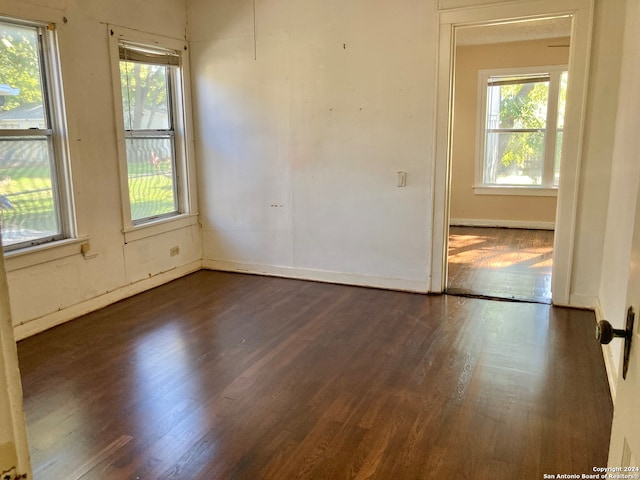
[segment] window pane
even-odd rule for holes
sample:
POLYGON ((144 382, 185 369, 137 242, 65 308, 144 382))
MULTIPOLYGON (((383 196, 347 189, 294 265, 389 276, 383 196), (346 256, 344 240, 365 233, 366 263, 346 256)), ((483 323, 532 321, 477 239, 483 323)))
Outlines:
POLYGON ((37 29, 33 27, 27 27, 0 23, 0 129, 11 129, 48 128, 43 102, 43 94, 41 77, 37 29))
POLYGON ((544 162, 544 154, 545 132, 487 132, 486 142, 484 183, 489 184, 520 185, 541 185, 544 162))
POLYGON ((61 232, 52 182, 50 138, 45 137, 3 138, 0 142, 0 213, 2 225, 2 240, 4 246, 12 245, 57 235, 61 232))
POLYGON ((168 67, 157 65, 152 65, 121 61, 120 68, 124 117, 126 130, 159 129, 172 129, 170 118, 168 87, 168 67))
POLYGON ((547 106, 549 89, 549 81, 541 81, 492 86, 488 86, 487 111, 487 129, 542 129, 546 127, 547 106))
POLYGON ((178 211, 174 165, 174 149, 173 138, 169 136, 158 138, 126 138, 126 149, 128 172, 129 195, 130 199, 132 220, 134 221, 146 218, 160 216, 174 213, 178 211))

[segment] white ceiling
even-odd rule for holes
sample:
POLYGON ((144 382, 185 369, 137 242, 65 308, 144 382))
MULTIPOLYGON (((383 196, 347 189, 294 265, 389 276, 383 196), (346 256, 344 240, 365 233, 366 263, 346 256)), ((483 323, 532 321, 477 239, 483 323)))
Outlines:
POLYGON ((528 20, 502 24, 464 27, 458 27, 456 30, 456 45, 479 45, 552 38, 569 37, 571 33, 571 17, 557 17, 546 19, 528 20))

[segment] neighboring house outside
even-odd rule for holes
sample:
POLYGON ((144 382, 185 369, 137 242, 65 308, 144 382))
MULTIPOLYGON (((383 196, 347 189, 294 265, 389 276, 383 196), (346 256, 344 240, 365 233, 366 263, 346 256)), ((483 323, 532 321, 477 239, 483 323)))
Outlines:
POLYGON ((24 104, 7 111, 0 111, 0 129, 18 129, 41 128, 43 116, 44 116, 42 104, 24 104))

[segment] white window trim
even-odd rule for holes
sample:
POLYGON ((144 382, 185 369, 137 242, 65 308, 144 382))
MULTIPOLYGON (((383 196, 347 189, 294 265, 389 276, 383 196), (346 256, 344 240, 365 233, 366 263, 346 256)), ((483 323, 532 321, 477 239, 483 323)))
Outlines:
MULTIPOLYGON (((547 72, 551 74, 553 80, 558 81, 562 73, 568 70, 568 65, 549 65, 545 66, 493 69, 480 70, 478 74, 478 96, 477 113, 475 178, 474 193, 481 195, 518 195, 541 196, 557 196, 557 186, 553 186, 553 170, 555 154, 555 141, 557 130, 557 108, 547 108, 547 122, 546 137, 553 139, 545 142, 545 161, 544 176, 542 185, 500 185, 484 183, 485 142, 486 134, 487 84, 489 77, 500 75, 520 75, 547 72)), ((550 88, 549 94, 548 105, 557 105, 559 89, 550 88)))
POLYGON ((121 193, 122 231, 126 243, 167 232, 193 224, 192 218, 197 216, 197 197, 195 176, 194 151, 192 133, 189 55, 187 41, 138 31, 107 24, 110 52, 115 116, 117 128, 117 145, 119 161, 119 170, 121 193), (175 127, 175 139, 177 184, 180 213, 171 216, 143 222, 132 222, 128 186, 128 178, 124 119, 120 77, 119 45, 122 40, 145 45, 155 46, 180 52, 181 62, 175 93, 174 104, 176 121, 175 127))
POLYGON ((15 258, 19 258, 19 269, 59 259, 81 251, 74 246, 89 237, 80 237, 78 232, 70 155, 68 140, 68 130, 65 106, 65 99, 61 69, 56 23, 37 20, 28 20, 11 16, 0 16, 0 20, 15 24, 42 28, 44 40, 43 45, 44 58, 41 67, 46 75, 47 83, 48 109, 51 117, 52 139, 55 168, 53 183, 58 196, 61 233, 63 238, 56 240, 9 250, 4 253, 7 263, 7 271, 14 271, 13 265, 17 265, 15 258))
POLYGON ((558 187, 546 187, 533 185, 513 186, 509 185, 505 186, 497 185, 483 185, 473 187, 474 194, 479 195, 492 195, 515 196, 538 196, 557 197, 558 187))
POLYGON ((130 243, 139 240, 171 231, 195 225, 198 223, 198 215, 187 213, 161 218, 156 220, 135 225, 131 227, 123 229, 123 233, 125 238, 125 243, 130 243))
POLYGON ((76 255, 82 255, 81 244, 90 241, 88 236, 65 239, 58 241, 6 252, 5 257, 5 263, 7 272, 18 270, 76 255))

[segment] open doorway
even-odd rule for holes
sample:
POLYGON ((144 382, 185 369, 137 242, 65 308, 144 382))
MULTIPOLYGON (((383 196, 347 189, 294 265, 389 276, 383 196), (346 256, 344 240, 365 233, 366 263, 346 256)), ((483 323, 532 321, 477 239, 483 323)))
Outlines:
POLYGON ((493 25, 468 26, 456 29, 453 95, 454 109, 452 128, 450 207, 447 292, 551 303, 552 254, 563 137, 572 20, 569 15, 493 25))
POLYGON ((580 167, 585 119, 594 0, 526 0, 483 5, 483 0, 441 0, 439 19, 438 75, 435 140, 435 163, 433 187, 432 234, 429 290, 434 293, 446 292, 447 282, 451 160, 454 114, 454 82, 455 38, 458 30, 473 26, 527 23, 532 20, 566 17, 571 19, 571 38, 569 50, 570 61, 568 71, 567 100, 565 114, 566 123, 563 133, 562 153, 555 222, 551 287, 552 303, 556 305, 573 305, 572 278, 579 191, 580 167))

